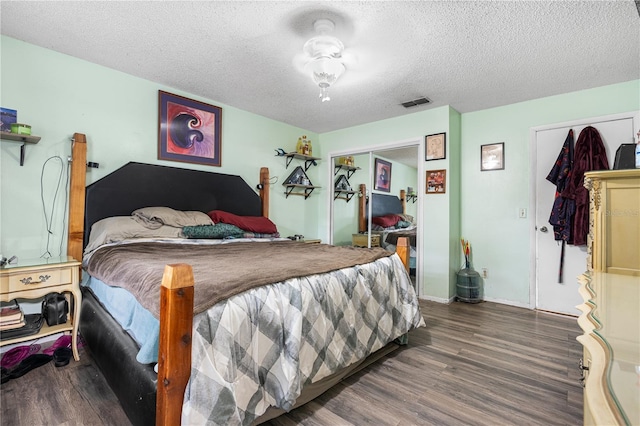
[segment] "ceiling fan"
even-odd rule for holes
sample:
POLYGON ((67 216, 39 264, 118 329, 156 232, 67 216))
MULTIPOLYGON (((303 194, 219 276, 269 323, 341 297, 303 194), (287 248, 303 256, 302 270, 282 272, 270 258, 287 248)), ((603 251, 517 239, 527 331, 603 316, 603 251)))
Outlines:
POLYGON ((341 40, 332 35, 335 29, 335 24, 331 19, 322 18, 314 21, 313 25, 316 35, 308 40, 307 40, 302 49, 302 52, 296 55, 293 60, 294 65, 298 70, 311 77, 314 82, 320 89, 319 96, 322 102, 330 101, 328 90, 346 70, 357 63, 357 58, 351 51, 346 50, 341 40))

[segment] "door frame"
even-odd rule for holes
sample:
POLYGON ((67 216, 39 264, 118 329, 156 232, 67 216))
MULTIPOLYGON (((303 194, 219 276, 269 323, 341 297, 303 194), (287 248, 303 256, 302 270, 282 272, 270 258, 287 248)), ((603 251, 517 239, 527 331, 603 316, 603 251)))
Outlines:
POLYGON ((544 131, 573 126, 589 125, 595 122, 612 121, 632 119, 634 129, 638 128, 640 124, 640 111, 631 111, 629 112, 599 116, 583 119, 579 119, 546 125, 531 127, 530 132, 529 155, 530 159, 529 204, 529 218, 530 230, 529 234, 530 242, 530 264, 529 268, 530 272, 529 277, 529 308, 533 309, 537 309, 538 304, 537 295, 538 284, 537 279, 537 265, 538 251, 536 234, 537 230, 536 220, 537 202, 536 196, 537 192, 536 172, 537 168, 537 132, 544 131))
MULTIPOLYGON (((329 192, 327 190, 326 204, 328 212, 327 216, 329 219, 328 234, 325 239, 331 244, 333 243, 334 217, 333 207, 334 201, 333 175, 334 171, 333 158, 343 156, 369 154, 369 161, 373 163, 373 153, 377 151, 391 150, 397 148, 417 147, 419 153, 424 151, 424 137, 413 137, 393 142, 375 145, 371 145, 328 152, 326 160, 329 192)), ((417 212, 416 225, 418 229, 422 229, 423 221, 423 195, 426 183, 420 177, 424 175, 426 168, 424 161, 419 161, 418 155, 417 168, 417 212)), ((419 298, 422 293, 423 276, 422 267, 423 263, 422 236, 420 231, 416 236, 417 257, 416 258, 416 292, 419 298)), ((369 180, 368 191, 373 190, 373 165, 370 163, 368 182, 369 180)))

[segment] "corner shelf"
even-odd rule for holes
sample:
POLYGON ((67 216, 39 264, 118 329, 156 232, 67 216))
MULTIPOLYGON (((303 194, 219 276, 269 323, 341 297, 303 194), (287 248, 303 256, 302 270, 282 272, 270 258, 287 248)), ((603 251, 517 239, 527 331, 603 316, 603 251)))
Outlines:
POLYGON ((347 179, 351 178, 351 177, 357 170, 361 170, 361 168, 359 167, 351 166, 340 164, 335 164, 334 167, 334 176, 338 174, 341 170, 346 170, 347 172, 347 179))
POLYGON ((299 159, 304 161, 305 167, 305 171, 307 171, 311 165, 315 165, 315 161, 319 161, 322 158, 305 155, 295 152, 285 153, 286 163, 286 167, 287 169, 293 159, 294 158, 299 159))
POLYGON ((37 136, 13 133, 9 132, 4 132, 3 130, 0 134, 0 139, 22 142, 20 154, 20 166, 23 166, 24 162, 24 155, 25 145, 28 143, 32 144, 36 144, 40 141, 41 137, 37 136))

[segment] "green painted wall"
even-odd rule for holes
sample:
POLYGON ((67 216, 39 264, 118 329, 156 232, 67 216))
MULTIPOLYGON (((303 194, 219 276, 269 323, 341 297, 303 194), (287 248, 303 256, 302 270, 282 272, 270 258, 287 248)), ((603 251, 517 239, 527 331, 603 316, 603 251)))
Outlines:
MULTIPOLYGON (((338 152, 348 149, 365 149, 374 151, 387 145, 405 141, 409 143, 420 142, 419 154, 422 158, 424 151, 423 139, 425 135, 450 131, 450 107, 442 107, 363 125, 322 134, 319 138, 325 153, 338 152)), ((421 214, 424 222, 422 246, 417 249, 422 253, 423 265, 418 271, 423 277, 422 295, 439 300, 448 300, 454 272, 450 266, 450 249, 452 238, 450 228, 450 198, 459 196, 448 191, 444 194, 434 194, 423 197, 423 211, 416 211, 416 217, 421 214)), ((447 154, 447 159, 427 162, 429 169, 450 169, 450 156, 447 154)), ((419 182, 418 193, 420 188, 424 191, 425 182, 419 182)), ((328 226, 328 221, 319 222, 319 226, 328 226)), ((425 179, 418 168, 419 181, 425 179)), ((403 184, 396 189, 392 188, 393 192, 409 185, 403 184)), ((320 235, 329 231, 319 229, 320 235)), ((392 177, 392 187, 396 177, 392 177)), ((448 142, 447 152, 451 149, 448 142)), ((455 227, 459 226, 456 222, 455 227)))
MULTIPOLYGON (((422 156, 424 135, 447 132, 447 159, 421 163, 418 170, 447 169, 447 194, 423 195, 422 210, 415 213, 423 219, 422 271, 424 296, 438 300, 447 300, 455 294, 455 274, 461 263, 459 241, 460 235, 472 242, 474 266, 490 268, 490 278, 484 282, 487 299, 520 305, 528 304, 530 247, 528 221, 516 218, 518 207, 529 207, 529 127, 640 109, 640 80, 525 102, 462 115, 450 107, 441 107, 319 135, 222 104, 3 36, 0 40, 0 106, 18 110, 18 120, 32 125, 33 133, 43 137, 39 144, 27 147, 25 165, 21 168, 18 163, 20 143, 0 141, 0 252, 5 256, 15 254, 22 258, 41 256, 47 248, 47 229, 40 193, 42 174, 48 219, 53 225, 48 246, 54 255, 66 251, 64 222, 66 218, 64 191, 58 195, 57 208, 50 214, 52 199, 61 166, 50 159, 43 171, 44 163, 53 156, 60 156, 65 166, 70 150, 70 138, 74 132, 86 133, 88 140, 88 161, 100 162, 100 169, 89 169, 86 182, 91 183, 129 161, 153 163, 240 175, 251 185, 257 184, 259 168, 265 165, 278 180, 271 186, 271 217, 277 224, 282 235, 302 234, 309 238, 328 238, 329 190, 334 178, 327 161, 330 152, 379 146, 402 141, 419 141, 422 156), (221 168, 157 161, 157 90, 163 90, 223 107, 223 164, 221 168), (306 200, 302 197, 285 198, 282 183, 297 163, 286 169, 284 159, 274 156, 276 147, 293 150, 298 137, 305 133, 313 142, 314 155, 322 158, 320 165, 307 171, 312 182, 323 187, 306 200), (505 141, 505 171, 479 172, 479 145, 505 141)), ((424 174, 418 172, 419 189, 424 190, 424 174)), ((355 175, 368 176, 368 170, 355 175)))
MULTIPOLYGON (((519 219, 517 213, 519 207, 529 208, 530 174, 530 128, 574 120, 640 110, 640 80, 629 82, 539 99, 462 115, 461 185, 462 235, 471 242, 473 263, 477 271, 486 266, 489 271, 489 278, 484 281, 486 298, 525 306, 529 304, 530 240, 530 218, 519 219), (505 142, 505 170, 480 172, 480 145, 505 142)), ((528 216, 536 213, 529 209, 528 216)))
MULTIPOLYGON (((43 138, 37 145, 27 146, 24 167, 18 165, 20 143, 2 140, 0 147, 1 182, 0 221, 0 252, 5 256, 15 254, 23 258, 39 257, 47 248, 46 224, 40 194, 41 174, 45 163, 51 156, 60 156, 65 166, 71 148, 70 137, 76 132, 85 133, 88 140, 88 160, 100 163, 100 169, 88 169, 87 178, 88 184, 131 161, 154 163, 240 175, 251 185, 258 184, 259 168, 266 165, 278 180, 271 189, 271 215, 283 236, 299 234, 315 237, 316 224, 324 210, 319 208, 320 198, 289 197, 285 200, 282 183, 292 169, 285 170, 284 158, 275 156, 275 147, 293 151, 298 137, 305 133, 316 143, 319 137, 314 133, 225 105, 42 48, 3 36, 1 40, 1 106, 18 110, 18 121, 32 125, 32 133, 43 138), (222 168, 157 160, 158 89, 217 105, 223 108, 222 168)), ((63 190, 58 196, 53 216, 49 247, 54 254, 60 252, 61 238, 65 236, 66 213, 64 209, 65 195, 63 190)), ((45 204, 49 216, 61 163, 51 159, 44 170, 45 204)), ((312 182, 319 178, 315 168, 308 171, 312 182)), ((314 146, 314 155, 321 154, 321 146, 314 146)), ((66 240, 61 251, 66 254, 66 240)))

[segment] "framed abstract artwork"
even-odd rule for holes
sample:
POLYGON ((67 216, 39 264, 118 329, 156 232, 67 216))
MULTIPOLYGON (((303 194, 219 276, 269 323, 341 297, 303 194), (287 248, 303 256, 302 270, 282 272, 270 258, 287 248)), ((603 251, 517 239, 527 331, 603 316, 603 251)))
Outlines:
POLYGON ((425 137, 425 161, 438 160, 446 158, 446 133, 435 134, 429 135, 425 137))
POLYGON ((504 170, 504 143, 496 143, 492 144, 481 145, 481 171, 500 170, 504 170))
POLYGON ((158 159, 216 166, 221 166, 221 136, 222 108, 161 91, 159 91, 159 123, 158 146, 158 159))
POLYGON ((375 160, 375 179, 374 190, 377 190, 386 192, 390 192, 391 172, 392 165, 390 162, 377 158, 375 160))

